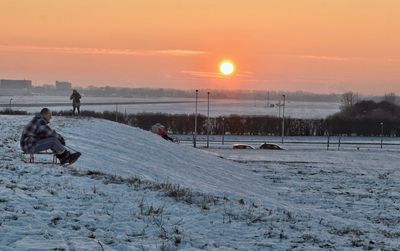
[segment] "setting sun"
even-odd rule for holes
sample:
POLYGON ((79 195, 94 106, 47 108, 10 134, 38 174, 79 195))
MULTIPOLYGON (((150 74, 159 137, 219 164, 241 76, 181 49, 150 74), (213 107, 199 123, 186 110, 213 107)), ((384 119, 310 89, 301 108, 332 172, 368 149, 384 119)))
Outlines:
POLYGON ((230 75, 234 72, 235 68, 234 64, 232 62, 228 61, 223 61, 220 65, 220 72, 224 75, 230 75))

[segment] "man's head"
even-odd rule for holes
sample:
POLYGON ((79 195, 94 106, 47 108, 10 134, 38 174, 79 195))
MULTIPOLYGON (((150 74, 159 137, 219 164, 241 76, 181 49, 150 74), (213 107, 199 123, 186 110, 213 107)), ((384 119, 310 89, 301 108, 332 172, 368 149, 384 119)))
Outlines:
POLYGON ((43 118, 47 121, 49 122, 52 116, 52 111, 51 113, 50 109, 46 108, 43 108, 40 113, 43 118))

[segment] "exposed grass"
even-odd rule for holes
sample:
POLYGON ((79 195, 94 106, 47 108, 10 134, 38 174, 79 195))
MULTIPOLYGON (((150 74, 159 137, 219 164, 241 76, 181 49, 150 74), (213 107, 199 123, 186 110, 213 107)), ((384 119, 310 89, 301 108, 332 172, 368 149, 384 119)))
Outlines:
POLYGON ((0 114, 3 115, 28 115, 29 113, 25 111, 17 110, 8 108, 4 108, 6 109, 0 110, 0 114))

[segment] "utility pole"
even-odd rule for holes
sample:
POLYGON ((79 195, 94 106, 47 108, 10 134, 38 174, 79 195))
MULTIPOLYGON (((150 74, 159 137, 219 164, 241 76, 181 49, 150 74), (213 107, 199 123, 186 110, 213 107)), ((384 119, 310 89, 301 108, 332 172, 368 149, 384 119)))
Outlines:
POLYGON ((286 96, 285 95, 281 95, 283 96, 283 104, 282 119, 282 144, 284 143, 284 139, 285 125, 285 100, 286 96))
POLYGON ((278 112, 279 110, 278 114, 278 118, 282 117, 281 116, 281 108, 282 104, 281 106, 281 100, 279 100, 278 105, 278 112))
POLYGON ((209 102, 210 92, 207 92, 207 148, 209 148, 209 136, 210 130, 209 126, 210 128, 209 115, 209 102))
POLYGON ((383 127, 384 123, 382 122, 380 123, 381 127, 381 148, 383 148, 383 127))
POLYGON ((195 118, 194 133, 193 146, 196 147, 197 135, 197 115, 198 111, 197 113, 198 105, 198 90, 196 90, 195 93, 195 118))
POLYGON ((266 101, 265 108, 268 108, 270 106, 269 102, 270 104, 269 99, 269 92, 268 90, 266 97, 266 101))
POLYGON ((115 121, 118 122, 117 114, 118 112, 118 104, 116 104, 115 118, 115 121))
POLYGON ((223 128, 222 137, 222 145, 224 145, 224 141, 225 129, 225 124, 224 120, 225 120, 223 116, 222 118, 222 130, 223 128))

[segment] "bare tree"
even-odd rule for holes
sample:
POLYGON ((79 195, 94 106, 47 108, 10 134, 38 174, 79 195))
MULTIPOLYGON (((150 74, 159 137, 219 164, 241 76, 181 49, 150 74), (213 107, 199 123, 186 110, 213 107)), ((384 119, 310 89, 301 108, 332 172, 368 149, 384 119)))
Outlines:
POLYGON ((383 98, 383 101, 390 102, 388 103, 396 104, 396 102, 397 98, 395 93, 391 92, 392 93, 386 93, 383 98))
POLYGON ((341 110, 346 110, 352 107, 353 107, 353 105, 359 101, 359 96, 357 93, 351 92, 346 92, 341 95, 341 110))

